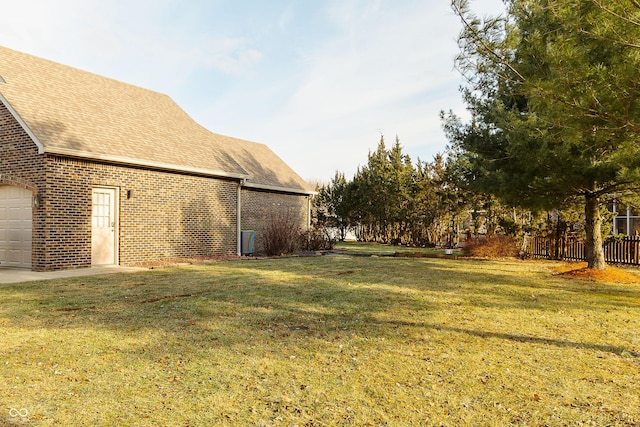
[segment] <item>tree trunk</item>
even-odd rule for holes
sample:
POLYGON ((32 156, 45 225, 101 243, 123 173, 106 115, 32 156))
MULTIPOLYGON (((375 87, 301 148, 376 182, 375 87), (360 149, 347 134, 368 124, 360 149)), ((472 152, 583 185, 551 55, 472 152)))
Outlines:
POLYGON ((602 219, 600 214, 599 197, 590 194, 586 196, 585 211, 585 230, 586 234, 585 251, 586 260, 588 264, 588 268, 603 270, 606 268, 601 227, 602 223, 602 219))

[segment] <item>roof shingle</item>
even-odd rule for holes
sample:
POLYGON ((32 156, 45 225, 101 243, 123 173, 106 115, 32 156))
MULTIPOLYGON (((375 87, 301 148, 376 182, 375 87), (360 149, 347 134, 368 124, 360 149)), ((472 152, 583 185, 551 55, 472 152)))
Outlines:
POLYGON ((166 95, 9 49, 0 46, 0 75, 4 82, 0 82, 0 101, 5 100, 36 139, 41 151, 158 168, 237 178, 246 178, 249 185, 278 190, 307 193, 311 191, 309 185, 265 145, 213 133, 197 123, 166 95))

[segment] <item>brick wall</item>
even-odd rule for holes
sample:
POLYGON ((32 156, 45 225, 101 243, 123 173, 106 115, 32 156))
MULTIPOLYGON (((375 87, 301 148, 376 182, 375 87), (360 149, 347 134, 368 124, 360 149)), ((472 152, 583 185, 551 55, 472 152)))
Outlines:
MULTIPOLYGON (((38 154, 38 150, 36 145, 3 104, 0 102, 0 185, 6 184, 16 186, 30 190, 34 196, 41 194, 45 181, 45 168, 44 155, 38 154)), ((37 270, 44 270, 44 248, 43 244, 45 235, 44 231, 45 227, 44 218, 35 207, 32 212, 32 269, 37 270)))
POLYGON ((91 220, 92 188, 101 186, 114 187, 119 191, 119 262, 123 265, 131 265, 167 259, 224 255, 235 255, 237 248, 236 225, 237 189, 238 183, 234 181, 111 165, 38 153, 37 146, 5 107, 0 103, 0 184, 16 185, 30 190, 40 198, 40 206, 33 209, 32 254, 32 270, 41 271, 87 267, 91 266, 91 220), (132 197, 127 198, 127 189, 132 197))
MULTIPOLYGON (((4 106, 0 103, 0 184, 16 185, 28 189, 38 196, 41 205, 33 208, 32 268, 37 271, 87 267, 91 266, 91 219, 92 189, 101 186, 115 188, 119 194, 118 252, 120 265, 132 265, 168 259, 225 255, 235 255, 237 248, 237 194, 238 182, 234 181, 115 165, 38 153, 37 146, 4 106)), ((307 229, 307 196, 274 193, 246 188, 242 189, 242 229, 256 230, 256 249, 261 250, 261 231, 276 212, 286 212, 298 218, 301 229, 307 229)))
POLYGON ((255 230, 255 249, 257 253, 261 253, 263 249, 263 244, 262 240, 263 232, 267 224, 275 217, 281 214, 292 215, 297 221, 301 230, 307 230, 308 218, 308 196, 292 194, 283 194, 264 191, 243 187, 242 191, 241 222, 241 228, 244 230, 255 230))
POLYGON ((235 254, 237 245, 236 226, 237 182, 232 181, 113 165, 102 164, 90 161, 64 158, 52 156, 47 160, 47 191, 42 205, 48 220, 50 240, 56 243, 47 247, 47 268, 54 269, 85 267, 91 265, 91 206, 92 189, 96 187, 113 187, 119 191, 119 259, 121 265, 132 265, 168 259, 196 257, 206 257, 235 254))

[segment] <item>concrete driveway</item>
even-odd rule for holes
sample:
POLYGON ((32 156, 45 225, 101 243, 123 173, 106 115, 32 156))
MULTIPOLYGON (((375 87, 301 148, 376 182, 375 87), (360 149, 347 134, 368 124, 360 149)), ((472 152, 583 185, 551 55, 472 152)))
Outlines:
POLYGON ((14 283, 31 281, 48 280, 61 278, 78 277, 96 275, 143 271, 148 269, 133 267, 108 266, 106 267, 97 267, 78 269, 47 272, 34 272, 29 270, 13 268, 0 267, 0 283, 14 283))

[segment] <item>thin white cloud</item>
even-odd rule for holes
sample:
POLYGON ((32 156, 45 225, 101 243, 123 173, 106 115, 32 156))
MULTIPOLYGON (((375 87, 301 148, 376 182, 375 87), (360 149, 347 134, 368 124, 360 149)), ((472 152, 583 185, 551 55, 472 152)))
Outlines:
MULTIPOLYGON (((304 69, 296 80, 299 84, 292 92, 285 107, 270 118, 270 122, 260 129, 260 133, 292 164, 308 165, 310 171, 298 170, 305 176, 316 178, 320 176, 331 177, 335 168, 352 175, 359 164, 365 163, 367 152, 375 148, 382 132, 390 145, 397 134, 406 150, 414 159, 430 160, 436 153, 445 151, 446 143, 438 112, 452 108, 457 111, 463 109, 458 89, 462 79, 452 66, 457 49, 455 40, 461 26, 445 1, 383 1, 345 0, 333 3, 327 14, 333 21, 337 31, 307 53, 304 69)), ((500 0, 484 0, 483 5, 495 6, 500 0)))
MULTIPOLYGON (((443 150, 445 142, 438 116, 439 109, 461 108, 457 87, 461 80, 452 67, 459 24, 444 0, 332 0, 311 3, 290 1, 265 4, 260 0, 246 0, 241 4, 228 0, 183 2, 176 0, 25 0, 4 5, 0 20, 0 44, 172 95, 187 112, 212 131, 266 143, 304 177, 329 179, 337 168, 350 175, 376 145, 382 131, 390 144, 397 133, 410 155, 428 160, 431 154, 443 150)), ((475 0, 480 10, 501 0, 475 0)))
POLYGON ((304 83, 297 89, 291 99, 291 111, 300 111, 313 106, 316 113, 307 119, 316 122, 333 118, 338 118, 355 112, 392 104, 398 101, 426 90, 442 77, 428 73, 429 49, 420 42, 424 33, 420 28, 419 17, 413 17, 413 22, 386 15, 384 19, 379 11, 376 15, 356 25, 369 28, 365 33, 351 34, 347 24, 343 32, 316 51, 311 52, 304 83))
POLYGON ((167 0, 113 0, 109 1, 85 0, 23 0, 5 8, 0 18, 0 41, 3 45, 92 71, 104 73, 110 71, 107 75, 156 89, 167 91, 163 84, 179 82, 193 70, 199 68, 217 71, 228 74, 244 74, 262 60, 262 54, 246 37, 230 36, 213 31, 209 33, 194 32, 192 28, 177 26, 172 20, 172 11, 188 8, 190 4, 167 0))
POLYGON ((295 12, 292 4, 289 4, 280 12, 276 21, 276 27, 281 31, 286 29, 289 25, 295 18, 295 12))
POLYGON ((419 2, 366 2, 356 1, 338 3, 329 12, 338 28, 335 34, 308 53, 302 76, 298 76, 299 85, 292 92, 287 105, 261 129, 270 138, 269 142, 292 159, 292 163, 305 164, 307 160, 297 160, 297 156, 305 157, 311 149, 314 153, 314 174, 327 176, 335 167, 340 157, 347 157, 351 167, 343 169, 349 174, 355 171, 358 164, 365 161, 368 150, 375 147, 382 131, 391 143, 397 133, 405 147, 434 147, 430 150, 419 149, 422 159, 445 149, 438 113, 441 109, 450 107, 441 94, 444 88, 451 88, 449 92, 457 92, 458 77, 453 68, 454 34, 447 27, 453 20, 446 7, 438 8, 419 2), (434 30, 442 34, 446 29, 450 35, 449 40, 434 37, 434 30), (298 141, 297 147, 291 151, 289 139, 298 141))

